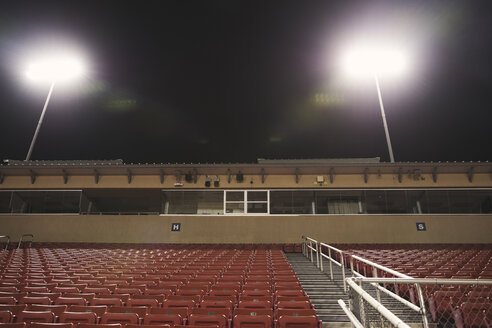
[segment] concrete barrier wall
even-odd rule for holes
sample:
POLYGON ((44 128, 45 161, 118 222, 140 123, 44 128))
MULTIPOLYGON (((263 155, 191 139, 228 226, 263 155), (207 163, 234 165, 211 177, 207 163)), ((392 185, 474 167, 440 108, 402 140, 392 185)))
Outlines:
POLYGON ((0 235, 9 235, 15 242, 23 233, 31 233, 35 235, 35 242, 94 242, 117 243, 299 243, 302 235, 308 236, 327 243, 492 243, 492 215, 354 215, 298 216, 196 216, 120 215, 0 215, 0 235), (425 222, 427 231, 417 231, 417 222, 425 222), (171 223, 180 223, 181 231, 171 232, 171 223))

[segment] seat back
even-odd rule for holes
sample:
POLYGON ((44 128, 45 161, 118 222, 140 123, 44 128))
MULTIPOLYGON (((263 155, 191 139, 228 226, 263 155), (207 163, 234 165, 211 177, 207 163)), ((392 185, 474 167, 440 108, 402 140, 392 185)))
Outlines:
POLYGON ((139 316, 135 313, 113 313, 107 312, 101 316, 101 322, 102 324, 115 323, 128 324, 126 323, 134 324, 138 324, 139 320, 139 316))
POLYGON ((171 325, 169 326, 179 325, 183 324, 183 318, 178 314, 154 314, 150 313, 152 314, 147 314, 143 319, 143 324, 146 325, 171 325))
POLYGON ((90 306, 72 305, 68 307, 68 311, 71 312, 91 312, 96 313, 97 317, 101 317, 102 315, 103 314, 107 312, 108 307, 104 305, 92 306, 90 306))
POLYGON ((22 304, 39 304, 50 305, 51 303, 51 301, 49 297, 32 297, 26 296, 20 299, 19 298, 19 303, 22 304))
POLYGON ((13 316, 12 312, 8 311, 1 311, 0 314, 0 323, 8 323, 12 322, 13 316))
POLYGON ((86 301, 84 298, 80 297, 58 297, 55 301, 54 303, 57 305, 87 305, 86 301))
POLYGON ((9 305, 14 305, 18 302, 17 301, 14 297, 10 296, 3 296, 5 297, 0 297, 0 304, 9 305))
POLYGON ((271 316, 265 315, 235 315, 233 319, 233 327, 236 328, 273 328, 273 320, 271 316))
POLYGON ((86 323, 93 324, 97 323, 97 315, 93 312, 65 312, 61 314, 59 318, 59 322, 64 323, 86 323))
POLYGON ((101 305, 105 305, 109 307, 112 306, 123 306, 123 303, 121 299, 117 298, 99 298, 95 297, 90 301, 90 305, 93 306, 101 305))
POLYGON ((67 310, 67 305, 50 305, 34 304, 30 304, 32 305, 28 305, 26 310, 29 311, 49 311, 53 312, 56 316, 61 316, 59 315, 67 310))
POLYGON ((228 324, 228 322, 226 316, 222 314, 204 315, 206 314, 195 314, 191 313, 188 319, 189 325, 201 326, 205 326, 216 325, 220 328, 227 328, 228 324))
POLYGON ((129 299, 127 302, 127 306, 131 307, 134 306, 140 306, 153 307, 157 307, 159 306, 159 302, 156 299, 152 298, 148 298, 146 299, 129 299))
POLYGON ((312 316, 296 316, 282 315, 278 320, 278 327, 281 328, 318 328, 319 321, 316 316, 310 315, 312 316))
POLYGON ((55 316, 53 312, 49 311, 50 312, 42 311, 44 312, 38 311, 21 311, 17 316, 17 322, 24 322, 28 323, 33 322, 38 322, 53 323, 55 319, 55 316))

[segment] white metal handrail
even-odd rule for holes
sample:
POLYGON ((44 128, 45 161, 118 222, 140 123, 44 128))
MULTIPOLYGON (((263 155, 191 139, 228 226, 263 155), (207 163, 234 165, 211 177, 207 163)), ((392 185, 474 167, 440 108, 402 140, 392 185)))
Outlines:
POLYGON ((389 310, 360 287, 350 278, 347 278, 347 284, 356 292, 387 320, 391 322, 395 327, 409 328, 411 327, 406 324, 389 310))
POLYGON ((347 289, 346 287, 345 276, 345 269, 343 251, 339 249, 324 243, 320 243, 320 265, 321 271, 324 271, 323 264, 323 258, 327 258, 329 260, 330 272, 330 277, 333 282, 333 278, 334 279, 332 263, 334 263, 339 266, 341 267, 342 272, 342 276, 344 287, 344 291, 348 290, 347 289), (340 254, 340 262, 336 261, 331 255, 332 250, 340 254), (324 254, 322 250, 325 246, 328 250, 328 255, 324 254))
POLYGON ((364 327, 357 318, 350 310, 342 299, 340 299, 339 298, 338 303, 351 322, 353 324, 355 328, 364 328, 364 327))
POLYGON ((410 284, 422 284, 445 285, 492 285, 492 280, 480 279, 458 279, 428 278, 414 278, 410 279, 396 278, 370 278, 363 277, 359 278, 348 278, 354 281, 359 281, 367 283, 387 283, 410 284))
MULTIPOLYGON (((410 302, 393 292, 379 285, 375 281, 371 284, 376 288, 377 300, 381 303, 381 292, 382 292, 397 300, 409 308, 421 314, 424 327, 427 328, 428 324, 426 309, 422 291, 419 284, 415 286, 419 300, 420 307, 410 302)), ((362 278, 367 278, 354 269, 354 260, 364 263, 372 267, 372 272, 374 277, 378 278, 378 269, 385 272, 402 279, 413 279, 413 278, 402 273, 396 271, 363 258, 356 255, 350 255, 350 266, 353 278, 356 276, 362 278)), ((306 242, 306 250, 311 249, 311 262, 313 262, 313 251, 316 251, 317 259, 319 263, 319 253, 321 253, 321 261, 323 257, 327 258, 326 254, 322 254, 321 246, 328 247, 329 252, 328 256, 331 264, 333 262, 340 264, 331 257, 331 249, 336 250, 341 252, 341 261, 344 261, 343 251, 340 250, 334 247, 317 241, 311 238, 303 236, 303 241, 309 241, 309 246, 306 242), (316 249, 312 247, 312 242, 316 242, 316 249), (318 249, 318 243, 320 246, 318 249)), ((347 290, 346 282, 347 280, 344 275, 344 290, 347 290)), ((341 269, 344 270, 344 264, 341 269)), ((332 273, 332 268, 330 265, 330 269, 332 273)), ((317 262, 317 266, 321 267, 317 262)))
MULTIPOLYGON (((353 262, 352 258, 372 266, 373 267, 381 270, 391 274, 400 278, 413 279, 413 278, 409 276, 391 269, 373 262, 369 260, 363 258, 356 255, 351 255, 351 267, 353 270, 353 262)), ((355 270, 351 271, 354 272, 354 271, 355 270)))
POLYGON ((28 241, 32 244, 34 237, 34 235, 32 234, 23 234, 20 239, 18 245, 17 249, 20 249, 21 247, 22 242, 24 241, 24 237, 29 237, 32 239, 28 241))
MULTIPOLYGON (((313 263, 314 261, 313 252, 317 253, 316 254, 316 264, 318 268, 320 267, 319 254, 319 245, 318 241, 308 237, 304 237, 307 242, 305 243, 306 253, 308 248, 309 249, 310 257, 311 262, 313 263), (314 248, 313 246, 313 242, 315 246, 314 248)), ((308 255, 306 254, 305 254, 306 256, 308 255)))
POLYGON ((6 238, 7 240, 6 245, 4 249, 4 250, 8 250, 8 248, 10 241, 10 236, 6 235, 2 235, 1 234, 0 239, 4 239, 6 238))

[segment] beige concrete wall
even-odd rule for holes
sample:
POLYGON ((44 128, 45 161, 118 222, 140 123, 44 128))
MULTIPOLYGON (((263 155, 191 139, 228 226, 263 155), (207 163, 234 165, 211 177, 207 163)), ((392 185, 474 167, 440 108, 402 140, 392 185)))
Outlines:
POLYGON ((33 233, 37 242, 104 242, 127 243, 299 243, 302 234, 329 243, 492 243, 492 215, 363 215, 307 216, 136 216, 56 215, 0 215, 0 234, 10 235, 13 240, 18 240, 23 233, 33 233), (419 233, 416 229, 416 222, 426 222, 427 231, 419 233), (171 225, 174 221, 181 223, 181 232, 171 232, 171 225))
MULTIPOLYGON (((300 175, 300 182, 296 184, 294 175, 266 175, 264 184, 261 180, 261 175, 244 175, 244 182, 240 183, 231 178, 231 183, 227 183, 227 176, 220 176, 220 189, 235 188, 245 189, 250 188, 330 188, 436 188, 441 187, 445 188, 466 187, 492 187, 492 174, 488 173, 475 174, 471 183, 465 173, 449 174, 439 174, 435 183, 430 174, 423 174, 417 180, 403 173, 401 184, 396 174, 385 174, 379 175, 373 172, 368 177, 368 183, 364 182, 363 174, 355 174, 335 175, 334 182, 330 184, 328 175, 324 175, 326 182, 321 186, 316 183, 316 175, 300 175)), ((163 184, 161 184, 159 175, 137 175, 133 176, 131 184, 128 183, 128 177, 123 175, 119 176, 106 176, 102 175, 97 185, 93 176, 70 176, 68 182, 64 185, 62 176, 38 176, 32 185, 30 176, 5 176, 4 181, 0 185, 0 189, 71 189, 94 188, 169 188, 173 189, 186 188, 204 188, 205 179, 203 175, 199 176, 196 184, 183 182, 185 186, 179 187, 173 187, 177 179, 173 176, 166 176, 163 184)))

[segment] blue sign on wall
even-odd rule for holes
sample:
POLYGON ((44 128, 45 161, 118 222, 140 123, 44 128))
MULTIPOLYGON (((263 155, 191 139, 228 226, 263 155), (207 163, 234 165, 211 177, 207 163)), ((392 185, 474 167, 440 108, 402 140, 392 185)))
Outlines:
POLYGON ((180 229, 181 223, 172 223, 171 230, 172 231, 180 231, 180 229))
POLYGON ((426 226, 425 222, 418 222, 416 223, 417 231, 426 231, 426 226))

